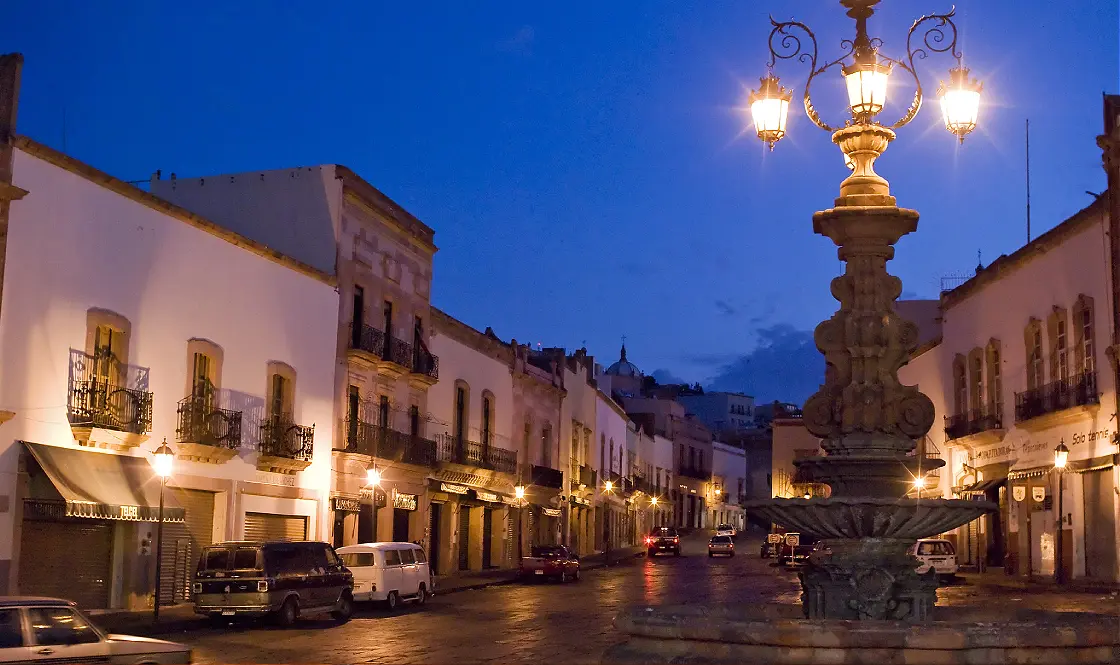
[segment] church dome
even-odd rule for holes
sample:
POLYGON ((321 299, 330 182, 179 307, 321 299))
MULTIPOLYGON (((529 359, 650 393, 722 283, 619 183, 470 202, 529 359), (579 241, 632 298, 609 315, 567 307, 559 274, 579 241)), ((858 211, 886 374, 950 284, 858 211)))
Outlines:
POLYGON ((606 375, 630 377, 641 377, 642 373, 637 366, 629 362, 626 357, 626 348, 624 343, 621 349, 621 355, 619 360, 608 367, 605 372, 606 375))

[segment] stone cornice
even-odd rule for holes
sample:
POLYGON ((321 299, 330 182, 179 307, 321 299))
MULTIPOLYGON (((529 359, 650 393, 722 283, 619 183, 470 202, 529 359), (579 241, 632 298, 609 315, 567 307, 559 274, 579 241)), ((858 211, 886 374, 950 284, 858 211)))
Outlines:
POLYGON ((368 208, 389 224, 395 226, 419 246, 434 254, 438 249, 434 243, 434 230, 409 213, 405 209, 346 166, 336 165, 336 174, 342 182, 344 189, 353 193, 358 201, 365 203, 368 208))
POLYGON ((1072 216, 1009 255, 1001 256, 975 276, 956 288, 941 295, 941 307, 944 311, 960 303, 987 285, 1012 274, 1033 260, 1060 246, 1065 241, 1103 219, 1107 215, 1106 198, 1102 196, 1072 216))
POLYGON ((332 286, 337 286, 337 279, 331 275, 223 227, 209 220, 94 168, 67 155, 24 136, 17 136, 14 141, 15 147, 29 154, 162 214, 172 217, 267 259, 332 286))
POLYGON ((474 350, 485 354, 509 366, 513 361, 513 353, 510 345, 490 337, 433 306, 430 311, 433 330, 457 341, 474 350))

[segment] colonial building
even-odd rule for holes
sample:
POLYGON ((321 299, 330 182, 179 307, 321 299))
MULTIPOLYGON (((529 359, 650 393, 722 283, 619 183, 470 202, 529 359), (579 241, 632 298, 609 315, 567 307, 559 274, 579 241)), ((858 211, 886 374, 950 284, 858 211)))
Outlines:
POLYGON ((561 434, 568 443, 569 463, 565 468, 566 476, 564 486, 568 492, 568 500, 566 505, 567 543, 577 554, 589 554, 595 550, 596 536, 595 508, 599 491, 598 474, 593 462, 592 446, 595 439, 598 390, 595 375, 595 359, 588 355, 585 348, 566 356, 564 368, 564 385, 566 389, 566 397, 564 401, 564 425, 567 430, 561 434))
POLYGON ((800 409, 787 408, 781 409, 776 408, 770 422, 772 429, 772 465, 769 477, 772 498, 792 498, 820 496, 829 496, 829 487, 816 483, 807 482, 798 476, 795 461, 823 454, 820 444, 821 440, 812 434, 805 428, 800 409))
POLYGON ((709 525, 730 524, 740 529, 745 528, 745 519, 744 512, 740 504, 745 501, 746 481, 746 454, 744 449, 718 442, 713 442, 712 480, 710 494, 710 513, 708 521, 709 525))
POLYGON ((514 422, 515 404, 512 374, 513 349, 488 331, 484 334, 434 308, 432 349, 440 358, 442 379, 429 390, 429 405, 434 416, 429 428, 437 443, 438 467, 431 476, 427 505, 431 558, 441 573, 514 566, 516 553, 515 528, 518 515, 515 498, 519 464, 514 422))
POLYGON ((1107 197, 1103 197, 1010 255, 1001 257, 957 288, 941 295, 942 335, 918 350, 899 374, 904 383, 915 384, 932 399, 944 425, 930 432, 928 445, 940 450, 946 465, 937 478, 924 480, 939 496, 983 499, 998 503, 999 511, 955 531, 959 556, 966 564, 1002 568, 1010 575, 1054 575, 1060 565, 1067 577, 1120 581, 1116 544, 1120 541, 1120 501, 1117 463, 1116 384, 1105 350, 1109 337, 1110 309, 1107 197), (1056 465, 1055 450, 1069 450, 1065 468, 1056 465))
POLYGON ((433 231, 352 171, 336 164, 310 167, 191 178, 151 179, 151 192, 217 221, 220 225, 262 243, 280 255, 290 256, 338 280, 339 300, 335 314, 334 415, 329 424, 336 440, 332 463, 332 540, 337 544, 392 540, 447 543, 447 525, 432 538, 433 513, 425 510, 430 478, 435 470, 460 463, 461 450, 433 440, 437 431, 428 402, 428 389, 438 381, 438 357, 430 352, 431 332, 429 297, 432 277, 433 231))
POLYGON ((0 326, 0 407, 11 418, 0 429, 0 583, 11 593, 66 597, 88 608, 143 608, 152 606, 161 496, 165 500, 162 549, 161 603, 184 602, 200 550, 216 541, 247 538, 327 538, 330 532, 328 493, 333 439, 334 353, 338 301, 333 274, 276 253, 265 246, 27 138, 13 138, 9 155, 13 201, 9 211, 3 309, 0 326), (175 457, 164 489, 151 463, 153 452, 165 441, 175 457))
POLYGON ((754 428, 754 397, 742 393, 728 392, 707 392, 700 394, 683 394, 675 398, 682 404, 714 433, 719 435, 725 432, 743 432, 754 428))

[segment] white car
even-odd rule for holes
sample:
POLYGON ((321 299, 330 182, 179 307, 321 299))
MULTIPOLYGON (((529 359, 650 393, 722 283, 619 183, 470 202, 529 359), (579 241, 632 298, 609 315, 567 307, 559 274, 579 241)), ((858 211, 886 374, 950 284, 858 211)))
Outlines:
POLYGON ((716 529, 715 536, 728 536, 734 538, 737 534, 737 530, 733 526, 725 524, 720 524, 716 529))
POLYGON ((916 571, 923 575, 933 569, 939 576, 948 577, 954 576, 958 573, 959 569, 954 547, 950 541, 942 539, 921 539, 908 549, 908 553, 914 556, 921 562, 916 571))
POLYGON ((378 542, 341 547, 336 550, 343 563, 354 575, 353 597, 355 601, 371 601, 384 602, 390 610, 396 609, 401 602, 410 601, 422 606, 435 591, 435 580, 431 574, 424 550, 419 545, 403 542, 378 542))
POLYGON ((54 662, 63 663, 85 663, 98 662, 132 664, 175 664, 192 662, 191 649, 185 645, 151 638, 106 634, 95 626, 69 601, 52 598, 22 597, 0 597, 0 663, 54 662))

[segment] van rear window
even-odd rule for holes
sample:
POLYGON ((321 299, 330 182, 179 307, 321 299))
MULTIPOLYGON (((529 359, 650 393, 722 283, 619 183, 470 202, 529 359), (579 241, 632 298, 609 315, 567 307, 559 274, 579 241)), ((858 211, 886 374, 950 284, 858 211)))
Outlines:
POLYGON ((205 550, 199 561, 198 571, 251 570, 261 568, 259 560, 259 549, 252 547, 243 547, 231 548, 219 547, 205 550))
POLYGON ((260 568, 258 556, 259 551, 255 548, 249 548, 241 547, 234 550, 233 557, 232 568, 236 570, 260 568))
POLYGON ((344 553, 339 555, 344 565, 349 568, 358 567, 370 567, 375 565, 375 557, 373 552, 360 552, 356 553, 344 553))
POLYGON ((207 549, 199 560, 198 571, 217 570, 225 570, 229 569, 230 550, 223 548, 207 549))

